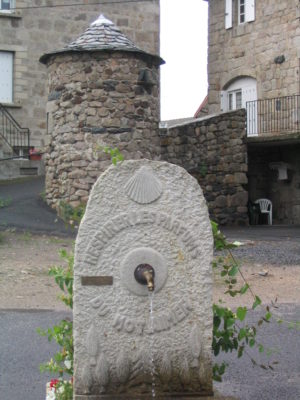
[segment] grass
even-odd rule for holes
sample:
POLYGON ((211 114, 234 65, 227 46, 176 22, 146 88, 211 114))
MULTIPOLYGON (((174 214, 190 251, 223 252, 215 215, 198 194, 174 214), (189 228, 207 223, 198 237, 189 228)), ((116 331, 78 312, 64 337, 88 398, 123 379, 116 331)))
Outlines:
POLYGON ((21 240, 25 242, 29 242, 32 238, 32 234, 30 232, 26 231, 20 235, 19 238, 21 240))
POLYGON ((68 246, 67 242, 66 244, 66 240, 65 238, 51 237, 49 239, 50 243, 57 244, 59 244, 63 246, 68 246))

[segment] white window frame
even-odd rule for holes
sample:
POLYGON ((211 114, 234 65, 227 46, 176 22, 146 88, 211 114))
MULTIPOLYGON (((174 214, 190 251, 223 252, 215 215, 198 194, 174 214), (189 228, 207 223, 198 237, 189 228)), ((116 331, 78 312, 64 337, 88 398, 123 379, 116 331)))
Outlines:
POLYGON ((233 7, 233 0, 225 0, 225 28, 228 29, 232 28, 233 12, 232 5, 233 7))
POLYGON ((0 51, 0 59, 2 54, 3 56, 2 64, 4 67, 2 71, 0 66, 0 103, 4 103, 9 104, 13 103, 13 90, 14 68, 14 52, 6 51, 0 51), (3 89, 1 91, 1 85, 3 89))
POLYGON ((242 88, 238 89, 227 92, 227 109, 230 111, 242 108, 242 88))
POLYGON ((225 86, 224 90, 220 94, 220 103, 221 111, 232 111, 241 108, 247 109, 247 135, 252 136, 257 135, 257 82, 253 77, 238 77, 230 84, 225 86), (247 107, 247 103, 249 104, 247 107))
POLYGON ((0 13, 10 13, 14 12, 15 6, 15 0, 8 0, 9 4, 9 9, 3 8, 2 9, 4 1, 7 2, 4 0, 0 0, 0 13))
POLYGON ((239 24, 243 24, 243 23, 247 22, 246 19, 246 6, 247 0, 238 0, 238 22, 239 24))
POLYGON ((255 0, 225 0, 225 29, 229 29, 232 28, 233 24, 233 13, 234 15, 233 5, 237 6, 238 8, 237 12, 238 18, 237 24, 240 25, 245 23, 254 21, 255 19, 255 0))

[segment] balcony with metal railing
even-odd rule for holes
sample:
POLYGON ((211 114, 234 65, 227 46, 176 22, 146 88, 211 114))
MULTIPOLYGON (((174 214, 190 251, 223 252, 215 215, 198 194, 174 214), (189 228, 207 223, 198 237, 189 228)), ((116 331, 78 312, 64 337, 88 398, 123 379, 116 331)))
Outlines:
POLYGON ((8 158, 28 156, 30 147, 30 132, 28 128, 22 128, 14 118, 8 111, 5 107, 0 104, 0 144, 7 147, 11 149, 12 156, 8 158))
POLYGON ((250 101, 246 103, 247 119, 247 136, 250 137, 261 136, 266 137, 291 134, 300 133, 300 95, 294 95, 292 96, 288 96, 262 100, 250 101))

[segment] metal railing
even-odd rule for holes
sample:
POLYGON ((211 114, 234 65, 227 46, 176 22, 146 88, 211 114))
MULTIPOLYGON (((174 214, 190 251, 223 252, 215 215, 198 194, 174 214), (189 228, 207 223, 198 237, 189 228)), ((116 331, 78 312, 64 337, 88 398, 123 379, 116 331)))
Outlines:
POLYGON ((29 152, 30 146, 30 132, 28 128, 22 128, 14 118, 3 105, 0 104, 0 137, 11 149, 16 156, 27 156, 29 152))
POLYGON ((300 125, 300 95, 295 95, 293 96, 288 96, 262 100, 250 101, 246 103, 247 119, 247 135, 249 136, 288 133, 294 133, 299 131, 300 125))

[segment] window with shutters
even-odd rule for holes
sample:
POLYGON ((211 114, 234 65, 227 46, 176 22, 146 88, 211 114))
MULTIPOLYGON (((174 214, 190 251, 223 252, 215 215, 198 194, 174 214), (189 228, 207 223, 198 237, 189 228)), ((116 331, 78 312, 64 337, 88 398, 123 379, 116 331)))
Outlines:
POLYGON ((15 0, 0 0, 0 12, 12 12, 15 7, 15 0))
POLYGON ((13 65, 14 53, 12 52, 0 51, 0 103, 13 103, 13 65))
POLYGON ((255 20, 255 0, 225 0, 225 28, 228 29, 232 28, 234 25, 238 25, 253 21, 255 20))

